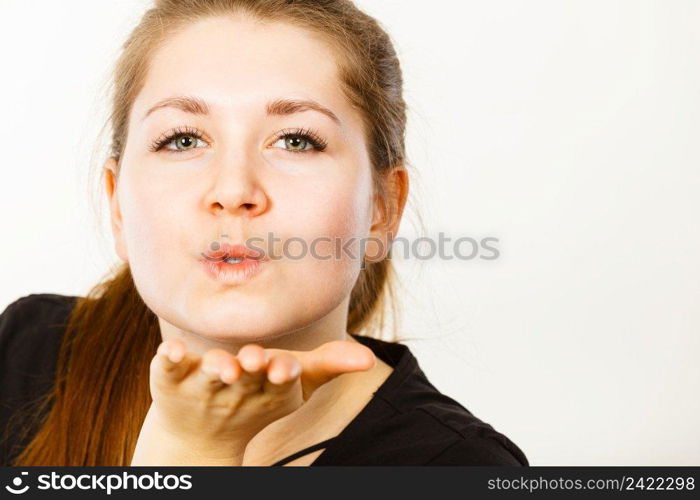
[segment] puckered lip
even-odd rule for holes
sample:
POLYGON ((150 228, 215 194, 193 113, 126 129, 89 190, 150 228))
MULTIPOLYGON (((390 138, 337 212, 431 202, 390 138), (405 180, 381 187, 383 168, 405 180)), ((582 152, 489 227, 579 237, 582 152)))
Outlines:
POLYGON ((212 261, 222 261, 229 258, 245 258, 262 261, 267 260, 265 254, 260 250, 255 250, 250 248, 243 244, 232 244, 225 242, 219 244, 217 250, 210 249, 200 254, 207 260, 212 261))

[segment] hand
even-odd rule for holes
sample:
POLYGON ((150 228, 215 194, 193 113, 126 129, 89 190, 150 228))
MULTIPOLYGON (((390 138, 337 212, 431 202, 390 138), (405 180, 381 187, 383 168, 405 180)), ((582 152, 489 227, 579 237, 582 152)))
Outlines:
POLYGON ((200 356, 188 351, 184 342, 179 339, 162 342, 150 366, 150 386, 153 402, 142 428, 131 465, 240 465, 247 443, 266 426, 298 409, 318 388, 341 374, 372 369, 377 361, 368 347, 352 341, 334 341, 326 343, 311 351, 296 351, 264 348, 255 344, 246 344, 235 356, 222 349, 213 349, 200 356))

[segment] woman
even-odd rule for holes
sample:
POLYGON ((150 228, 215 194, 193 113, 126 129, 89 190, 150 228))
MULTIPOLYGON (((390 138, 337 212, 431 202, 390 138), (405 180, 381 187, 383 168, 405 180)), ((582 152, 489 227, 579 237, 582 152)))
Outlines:
POLYGON ((406 346, 358 333, 380 333, 384 298, 390 285, 390 243, 398 230, 408 191, 404 138, 406 116, 400 65, 387 33, 348 0, 157 0, 126 41, 115 69, 111 120, 112 149, 103 169, 116 251, 124 264, 85 298, 45 294, 27 295, 7 307, 0 321, 0 348, 3 354, 2 420, 8 422, 2 461, 18 465, 335 465, 501 464, 528 465, 518 446, 431 385, 406 346))

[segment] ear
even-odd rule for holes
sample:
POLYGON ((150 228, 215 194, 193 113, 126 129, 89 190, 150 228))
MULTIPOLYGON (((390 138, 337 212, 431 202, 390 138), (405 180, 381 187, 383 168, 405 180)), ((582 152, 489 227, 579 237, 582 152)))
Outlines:
POLYGON ((117 194, 117 174, 118 164, 116 158, 110 156, 106 161, 104 167, 105 186, 109 202, 110 210, 110 218, 112 231, 115 242, 115 249, 117 254, 123 261, 128 262, 128 258, 123 233, 123 224, 121 211, 117 194))
POLYGON ((409 177, 404 165, 397 165, 383 175, 386 199, 382 200, 381 196, 375 195, 374 214, 364 261, 369 262, 378 262, 386 258, 393 240, 398 232, 409 191, 409 177))

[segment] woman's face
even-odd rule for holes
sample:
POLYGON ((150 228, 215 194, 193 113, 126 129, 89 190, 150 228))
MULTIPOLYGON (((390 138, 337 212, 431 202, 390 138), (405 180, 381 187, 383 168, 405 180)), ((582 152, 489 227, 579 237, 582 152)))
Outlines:
POLYGON ((361 268, 358 244, 348 245, 354 256, 332 250, 337 243, 318 238, 346 241, 371 236, 373 205, 371 170, 360 116, 344 98, 330 49, 306 31, 284 24, 261 24, 242 19, 214 18, 194 24, 171 39, 155 53, 144 86, 133 105, 119 179, 110 204, 117 251, 122 259, 128 261, 139 293, 165 326, 195 333, 215 341, 268 339, 314 324, 323 326, 323 318, 333 316, 344 325, 348 296, 361 268), (262 265, 258 274, 239 283, 221 282, 205 272, 202 253, 216 248, 215 242, 253 245, 277 256, 262 265), (187 109, 173 104, 151 109, 166 98, 195 98, 209 109, 187 109), (333 112, 337 121, 320 111, 279 104, 283 101, 312 100, 333 112), (326 146, 322 152, 296 134, 310 129, 326 146), (307 254, 300 258, 302 239, 309 246, 316 239, 316 255, 333 257, 323 259, 307 254), (183 133, 154 150, 154 144, 174 132, 183 133))

